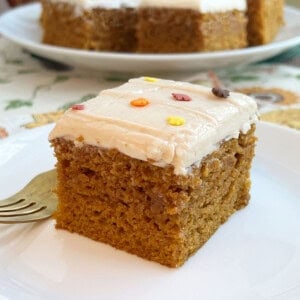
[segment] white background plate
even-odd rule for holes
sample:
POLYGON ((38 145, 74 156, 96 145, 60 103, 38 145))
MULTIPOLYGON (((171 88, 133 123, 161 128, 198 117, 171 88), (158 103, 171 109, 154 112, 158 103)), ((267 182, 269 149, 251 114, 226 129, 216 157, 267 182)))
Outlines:
MULTIPOLYGON (((0 225, 0 299, 130 299, 173 299, 191 299, 260 300, 264 299, 289 300, 300 299, 300 187, 300 134, 295 131, 264 123, 258 123, 258 133, 259 141, 252 174, 253 181, 252 198, 248 206, 231 217, 197 253, 188 260, 184 266, 178 269, 171 269, 126 253, 77 235, 54 229, 54 222, 50 220, 34 224, 8 225, 0 225)), ((53 167, 54 159, 46 138, 51 127, 47 126, 14 136, 1 143, 0 151, 0 199, 6 197, 20 189, 34 175, 53 167)))
POLYGON ((300 43, 300 11, 289 7, 285 9, 285 17, 286 23, 275 41, 267 45, 238 50, 203 53, 162 55, 156 54, 153 55, 104 52, 96 52, 49 46, 41 43, 41 39, 42 33, 39 24, 40 8, 40 4, 32 4, 15 9, 9 12, 0 17, 0 32, 5 36, 35 54, 64 63, 74 66, 113 72, 147 73, 150 75, 164 72, 195 71, 249 63, 259 61, 271 57, 300 43))

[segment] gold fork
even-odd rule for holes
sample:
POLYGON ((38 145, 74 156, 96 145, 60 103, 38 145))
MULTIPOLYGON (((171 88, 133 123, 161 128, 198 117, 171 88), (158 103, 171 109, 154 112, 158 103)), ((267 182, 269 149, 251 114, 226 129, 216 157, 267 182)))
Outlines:
POLYGON ((24 223, 37 221, 48 218, 52 215, 56 208, 57 204, 57 199, 55 193, 52 193, 56 183, 56 170, 51 170, 47 172, 42 173, 33 178, 23 189, 16 194, 6 199, 0 200, 0 223, 24 223))

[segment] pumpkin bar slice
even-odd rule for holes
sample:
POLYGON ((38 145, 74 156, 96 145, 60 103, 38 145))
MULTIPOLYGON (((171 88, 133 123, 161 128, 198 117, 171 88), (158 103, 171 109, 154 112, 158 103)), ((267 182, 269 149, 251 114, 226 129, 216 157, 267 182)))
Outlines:
POLYGON ((58 181, 57 190, 59 205, 55 216, 57 228, 74 232, 170 267, 179 267, 236 211, 246 206, 249 200, 250 178, 249 173, 256 139, 254 135, 257 108, 255 102, 247 96, 216 88, 212 89, 188 83, 145 77, 133 79, 117 88, 102 91, 96 98, 70 108, 58 122, 49 137, 56 153, 58 181))

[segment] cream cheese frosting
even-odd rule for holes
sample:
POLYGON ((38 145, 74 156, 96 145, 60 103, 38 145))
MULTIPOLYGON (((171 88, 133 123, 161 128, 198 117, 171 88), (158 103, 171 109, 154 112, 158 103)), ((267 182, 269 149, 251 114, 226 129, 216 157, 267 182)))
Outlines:
POLYGON ((74 141, 77 146, 81 146, 83 143, 109 149, 114 148, 130 157, 149 162, 160 167, 170 165, 174 166, 174 171, 178 176, 187 174, 189 167, 196 163, 200 163, 203 158, 218 148, 220 143, 231 138, 237 138, 241 132, 246 133, 257 119, 257 107, 255 101, 248 96, 232 92, 228 98, 219 98, 213 95, 210 88, 183 82, 159 79, 142 78, 133 79, 117 88, 104 90, 95 98, 83 103, 85 109, 81 110, 69 109, 58 122, 50 134, 49 139, 62 138, 74 141), (150 103, 143 107, 135 107, 130 104, 132 100, 141 98, 147 99, 150 103), (181 126, 173 126, 168 123, 169 116, 185 120, 181 126), (188 95, 192 101, 176 101, 171 93, 188 95), (77 141, 80 136, 85 140, 81 143, 77 141))
POLYGON ((247 0, 141 0, 140 6, 153 7, 181 8, 197 10, 203 13, 211 13, 224 12, 234 10, 238 10, 245 11, 247 7, 247 0))
POLYGON ((234 10, 238 10, 245 11, 247 6, 247 0, 49 0, 55 2, 63 2, 82 7, 86 9, 98 7, 101 7, 109 9, 115 9, 123 7, 150 7, 183 8, 197 10, 203 13, 209 13, 224 12, 234 10))

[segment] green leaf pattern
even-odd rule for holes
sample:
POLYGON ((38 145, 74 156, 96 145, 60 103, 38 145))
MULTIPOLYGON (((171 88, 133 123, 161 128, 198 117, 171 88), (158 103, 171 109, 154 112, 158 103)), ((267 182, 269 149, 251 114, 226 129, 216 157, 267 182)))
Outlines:
POLYGON ((18 108, 26 106, 31 106, 34 104, 30 101, 26 101, 19 99, 12 99, 14 100, 9 100, 6 106, 5 105, 5 110, 15 109, 18 108))

